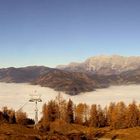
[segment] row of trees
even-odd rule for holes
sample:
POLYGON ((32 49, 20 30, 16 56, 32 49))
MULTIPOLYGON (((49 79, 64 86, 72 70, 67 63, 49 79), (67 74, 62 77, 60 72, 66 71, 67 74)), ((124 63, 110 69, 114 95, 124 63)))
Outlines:
MULTIPOLYGON (((110 127, 114 129, 127 128, 133 127, 140 126, 140 106, 135 103, 137 102, 132 102, 131 104, 127 105, 122 102, 114 103, 110 103, 110 105, 104 108, 103 108, 99 105, 94 104, 90 106, 84 103, 80 103, 76 106, 72 101, 72 100, 67 101, 63 99, 63 98, 59 93, 59 96, 54 100, 49 101, 48 103, 43 105, 43 116, 40 122, 41 122, 42 126, 45 127, 52 122, 56 120, 62 120, 68 123, 73 123, 97 128, 110 126, 110 127)), ((11 123, 23 124, 24 125, 30 124, 34 124, 34 120, 28 118, 26 113, 20 110, 16 112, 12 109, 8 109, 7 107, 3 107, 2 111, 0 111, 0 123, 6 122, 11 123)))
POLYGON ((43 109, 43 115, 41 123, 44 125, 42 126, 47 126, 49 123, 54 121, 58 119, 61 120, 62 120, 68 123, 73 123, 83 125, 100 128, 100 127, 104 127, 109 126, 114 129, 127 128, 133 127, 140 126, 140 106, 139 106, 134 102, 128 105, 126 105, 122 102, 116 103, 109 103, 111 104, 107 107, 103 108, 99 105, 96 105, 94 104, 90 106, 86 104, 80 103, 77 105, 73 104, 72 100, 69 100, 67 103, 60 95, 54 100, 49 101, 47 104, 44 104, 43 109))
POLYGON ((0 110, 0 123, 4 123, 17 124, 27 125, 28 124, 34 124, 34 120, 28 118, 26 113, 21 110, 20 110, 16 112, 12 109, 8 109, 7 107, 3 107, 1 112, 0 110))

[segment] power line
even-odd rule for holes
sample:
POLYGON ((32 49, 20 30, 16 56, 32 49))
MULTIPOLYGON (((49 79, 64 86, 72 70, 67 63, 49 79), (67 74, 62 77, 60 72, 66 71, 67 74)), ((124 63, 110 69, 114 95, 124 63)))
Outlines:
POLYGON ((16 112, 21 111, 19 110, 23 110, 22 109, 25 105, 29 103, 29 101, 28 101, 20 107, 16 112))

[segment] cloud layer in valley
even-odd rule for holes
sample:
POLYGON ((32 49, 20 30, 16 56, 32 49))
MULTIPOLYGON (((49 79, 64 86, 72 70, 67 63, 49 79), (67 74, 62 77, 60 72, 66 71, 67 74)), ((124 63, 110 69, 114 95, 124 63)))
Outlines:
MULTIPOLYGON (((56 99, 55 98, 58 94, 58 92, 52 89, 44 87, 37 86, 26 84, 16 84, 12 83, 10 84, 4 83, 0 83, 0 108, 4 107, 2 106, 7 106, 16 110, 20 109, 24 104, 26 104, 23 108, 23 110, 27 112, 28 116, 34 118, 34 110, 35 108, 33 103, 29 103, 30 95, 33 95, 36 90, 37 92, 37 94, 41 95, 41 97, 43 101, 42 103, 39 103, 39 115, 41 118, 41 112, 43 103, 47 102, 52 99, 56 99)), ((128 103, 129 103, 133 101, 134 100, 138 102, 139 104, 140 98, 140 85, 130 85, 128 86, 113 86, 109 88, 103 89, 99 89, 95 91, 86 93, 81 93, 80 95, 72 96, 67 95, 63 93, 62 93, 64 98, 67 100, 70 98, 75 102, 73 103, 77 103, 81 102, 89 104, 89 105, 94 104, 100 104, 103 106, 107 105, 111 102, 125 101, 123 102, 128 103)))

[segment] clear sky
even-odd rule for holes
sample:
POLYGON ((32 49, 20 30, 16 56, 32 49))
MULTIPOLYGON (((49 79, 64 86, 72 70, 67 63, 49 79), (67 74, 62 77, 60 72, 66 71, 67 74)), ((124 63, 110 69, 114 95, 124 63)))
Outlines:
POLYGON ((93 56, 103 54, 109 55, 114 54, 124 55, 126 56, 135 55, 140 56, 140 0, 0 0, 0 67, 6 67, 15 66, 17 67, 31 65, 43 65, 47 66, 54 67, 59 64, 66 64, 73 61, 83 61, 87 58, 93 56))

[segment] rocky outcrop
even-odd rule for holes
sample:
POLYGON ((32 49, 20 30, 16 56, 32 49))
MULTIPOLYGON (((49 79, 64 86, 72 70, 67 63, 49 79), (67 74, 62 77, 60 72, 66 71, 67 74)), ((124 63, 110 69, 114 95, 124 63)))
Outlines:
POLYGON ((125 57, 116 55, 110 56, 100 55, 102 56, 97 56, 88 58, 85 62, 81 63, 72 63, 68 65, 64 66, 65 65, 56 67, 63 70, 79 72, 85 72, 95 74, 104 75, 108 75, 121 74, 122 72, 134 70, 140 68, 140 57, 125 57))

